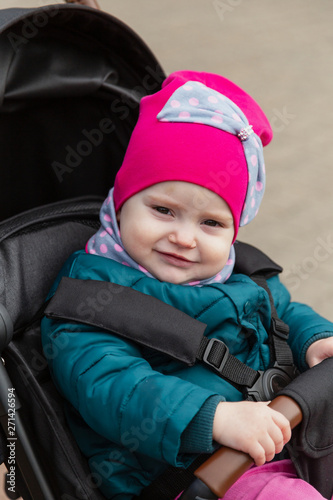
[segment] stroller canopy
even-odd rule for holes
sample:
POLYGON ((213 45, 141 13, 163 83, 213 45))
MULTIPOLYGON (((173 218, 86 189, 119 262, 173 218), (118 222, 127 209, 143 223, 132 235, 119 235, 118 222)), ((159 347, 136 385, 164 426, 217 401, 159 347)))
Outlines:
POLYGON ((137 34, 119 20, 103 12, 83 6, 60 4, 36 9, 9 9, 0 11, 0 155, 1 173, 0 196, 0 220, 34 207, 52 202, 87 194, 105 196, 122 161, 127 144, 138 115, 138 104, 142 96, 156 92, 164 79, 165 75, 154 55, 137 34))

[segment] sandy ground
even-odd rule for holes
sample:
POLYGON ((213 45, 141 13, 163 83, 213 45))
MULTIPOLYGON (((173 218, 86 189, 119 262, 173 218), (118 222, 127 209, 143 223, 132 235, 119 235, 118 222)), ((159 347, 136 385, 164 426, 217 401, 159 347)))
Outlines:
MULTIPOLYGON (((193 69, 219 73, 235 81, 257 99, 271 121, 276 136, 266 151, 267 183, 266 196, 256 220, 239 232, 239 239, 257 245, 285 268, 283 279, 289 288, 294 300, 305 302, 333 321, 333 198, 331 193, 333 182, 333 123, 333 101, 330 96, 333 89, 333 2, 329 0, 264 0, 170 0, 163 2, 148 0, 100 0, 101 7, 133 28, 145 41, 157 57, 167 73, 181 69, 193 69)), ((55 2, 39 0, 0 0, 0 8, 41 6, 55 2)))

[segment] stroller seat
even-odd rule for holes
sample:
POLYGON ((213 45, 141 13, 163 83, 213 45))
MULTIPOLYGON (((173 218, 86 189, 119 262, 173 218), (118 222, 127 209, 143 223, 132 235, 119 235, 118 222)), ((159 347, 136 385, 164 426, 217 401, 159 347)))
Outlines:
MULTIPOLYGON (((101 200, 95 197, 56 203, 44 208, 33 209, 10 219, 0 225, 0 251, 1 285, 0 303, 5 306, 14 324, 14 338, 2 354, 16 397, 20 402, 20 408, 16 407, 16 431, 19 440, 21 433, 18 417, 24 422, 24 428, 29 430, 27 439, 36 453, 37 460, 42 470, 42 483, 47 478, 54 498, 81 498, 95 500, 104 498, 91 480, 89 470, 65 422, 63 403, 51 380, 46 361, 42 353, 40 334, 40 318, 38 312, 43 306, 48 291, 63 263, 72 252, 83 247, 86 241, 99 225, 99 212, 101 200)), ((17 470, 17 489, 25 499, 47 498, 34 477, 34 470, 23 471, 27 476, 23 482, 17 470)), ((20 449, 15 450, 18 465, 26 469, 25 451, 20 449)), ((2 450, 6 450, 6 436, 2 433, 2 450)))

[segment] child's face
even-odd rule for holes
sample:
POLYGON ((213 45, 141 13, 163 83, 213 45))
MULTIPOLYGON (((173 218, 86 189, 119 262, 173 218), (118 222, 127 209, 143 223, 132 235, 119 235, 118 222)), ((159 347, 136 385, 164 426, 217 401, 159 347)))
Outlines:
POLYGON ((136 194, 126 201, 117 215, 123 244, 128 254, 140 265, 146 269, 157 279, 177 284, 182 284, 212 277, 220 271, 227 262, 234 234, 233 218, 230 209, 224 200, 213 192, 203 187, 186 182, 173 181, 156 184, 136 194))

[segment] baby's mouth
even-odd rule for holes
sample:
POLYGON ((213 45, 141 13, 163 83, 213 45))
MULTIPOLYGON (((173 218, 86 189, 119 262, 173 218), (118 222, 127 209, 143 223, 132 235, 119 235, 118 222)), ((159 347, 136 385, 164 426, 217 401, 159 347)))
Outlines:
POLYGON ((166 252, 157 251, 157 253, 161 256, 163 260, 172 265, 179 267, 187 268, 193 265, 195 262, 190 260, 185 257, 178 254, 177 254, 166 252))

